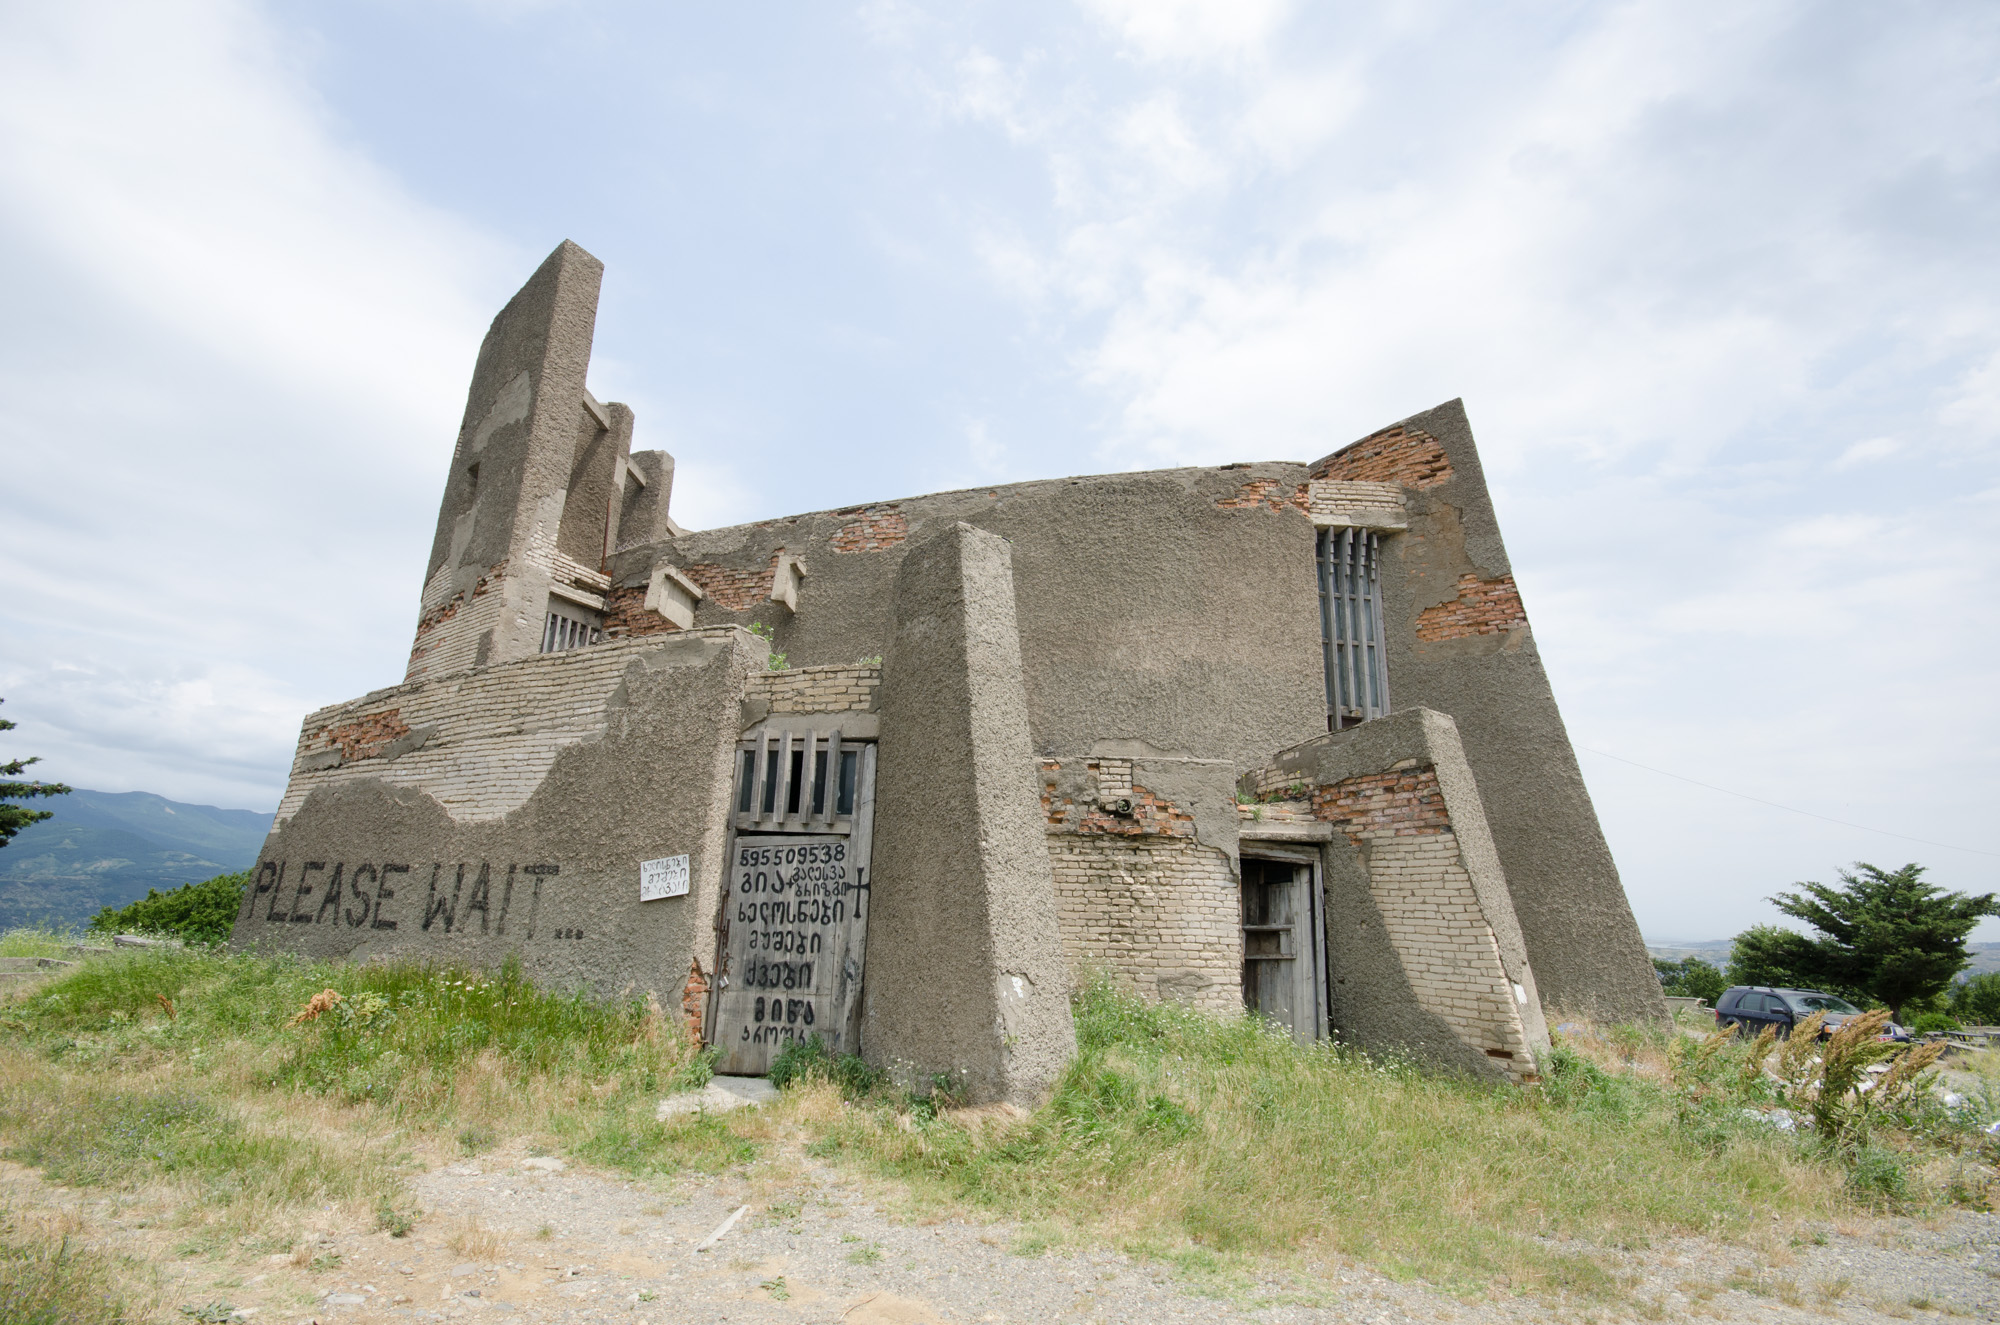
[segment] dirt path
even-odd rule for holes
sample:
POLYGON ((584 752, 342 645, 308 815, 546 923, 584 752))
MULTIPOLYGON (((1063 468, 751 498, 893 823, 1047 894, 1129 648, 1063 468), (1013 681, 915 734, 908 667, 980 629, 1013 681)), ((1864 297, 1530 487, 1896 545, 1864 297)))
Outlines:
POLYGON ((423 1221, 404 1239, 343 1224, 327 1211, 312 1238, 291 1254, 254 1255, 240 1243, 191 1253, 169 1210, 47 1187, 28 1169, 0 1167, 0 1186, 10 1207, 59 1211, 78 1235, 111 1252, 152 1261, 165 1284, 163 1314, 224 1304, 255 1325, 401 1325, 402 1321, 677 1325, 688 1321, 916 1325, 920 1322, 1505 1322, 1647 1318, 1801 1322, 2000 1317, 2000 1216, 1963 1215, 1939 1222, 1867 1220, 1804 1236, 1776 1231, 1732 1245, 1687 1241, 1608 1259, 1634 1278, 1630 1308, 1557 1308, 1518 1299, 1468 1301, 1386 1278, 1359 1266, 1324 1267, 1312 1282, 1286 1275, 1188 1280, 1168 1266, 1107 1251, 1041 1250, 1023 1226, 901 1215, 852 1176, 794 1150, 780 1166, 655 1184, 638 1183, 512 1150, 435 1166, 413 1180, 423 1221), (709 1251, 697 1247, 742 1206, 750 1208, 709 1251))

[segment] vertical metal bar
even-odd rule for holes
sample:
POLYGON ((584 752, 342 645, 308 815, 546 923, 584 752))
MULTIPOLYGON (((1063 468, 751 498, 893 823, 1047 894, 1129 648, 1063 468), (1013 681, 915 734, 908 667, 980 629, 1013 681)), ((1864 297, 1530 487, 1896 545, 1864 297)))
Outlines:
POLYGON ((800 820, 809 822, 813 817, 812 799, 817 779, 814 758, 819 739, 817 731, 807 731, 801 769, 803 784, 800 797, 800 820))
POLYGON ((789 814, 791 775, 792 734, 786 731, 781 737, 778 770, 779 785, 774 807, 775 817, 782 822, 789 814))
POLYGON ((767 730, 760 733, 758 753, 758 786, 756 798, 753 804, 753 819, 761 821, 768 813, 765 805, 776 803, 769 798, 772 791, 770 784, 773 774, 773 764, 770 751, 771 733, 767 730))
POLYGON ((1343 617, 1343 721, 1347 712, 1357 707, 1357 676, 1354 642, 1357 634, 1355 614, 1358 608, 1355 593, 1355 529, 1347 528, 1342 533, 1343 617))
POLYGON ((837 730, 829 735, 827 765, 828 788, 824 806, 824 818, 830 825, 838 816, 838 804, 842 742, 841 733, 837 730))
POLYGON ((1371 535, 1374 541, 1376 570, 1375 583, 1375 620, 1374 641, 1377 652, 1377 678, 1379 698, 1379 708, 1382 715, 1387 715, 1391 709, 1389 682, 1387 669, 1386 624, 1381 591, 1381 541, 1379 535, 1371 535))
POLYGON ((1338 726, 1334 718, 1337 711, 1335 689, 1335 664, 1330 583, 1329 547, 1333 532, 1331 528, 1318 530, 1316 541, 1316 577, 1322 623, 1323 675, 1330 730, 1338 726))

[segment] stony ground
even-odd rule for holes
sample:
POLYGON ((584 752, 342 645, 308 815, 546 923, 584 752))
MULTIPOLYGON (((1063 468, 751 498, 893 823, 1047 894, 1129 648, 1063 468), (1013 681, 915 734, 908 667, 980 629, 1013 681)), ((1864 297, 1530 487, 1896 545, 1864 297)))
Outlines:
POLYGON ((1792 1322, 1943 1318, 2000 1319, 2000 1216, 1960 1215, 1939 1221, 1866 1220, 1827 1229, 1764 1229, 1731 1245, 1684 1241, 1614 1258, 1633 1281, 1624 1305, 1568 1306, 1497 1296, 1470 1300, 1391 1280, 1358 1265, 1325 1265, 1266 1272, 1236 1268, 1191 1277, 1170 1266, 1101 1249, 1045 1246, 1033 1228, 944 1218, 910 1204, 896 1188, 875 1184, 791 1149, 779 1163, 721 1175, 642 1184, 507 1148, 467 1161, 432 1155, 414 1185, 423 1220, 403 1238, 369 1230, 355 1217, 327 1211, 293 1253, 256 1255, 246 1239, 202 1246, 170 1209, 45 1186, 31 1170, 0 1164, 0 1198, 12 1210, 36 1209, 100 1247, 156 1265, 162 1319, 239 1319, 261 1325, 365 1325, 406 1321, 575 1322, 579 1325, 666 1325, 704 1321, 913 1325, 918 1322, 1484 1322, 1694 1318, 1792 1322), (739 1209, 745 1211, 713 1246, 703 1246, 739 1209))

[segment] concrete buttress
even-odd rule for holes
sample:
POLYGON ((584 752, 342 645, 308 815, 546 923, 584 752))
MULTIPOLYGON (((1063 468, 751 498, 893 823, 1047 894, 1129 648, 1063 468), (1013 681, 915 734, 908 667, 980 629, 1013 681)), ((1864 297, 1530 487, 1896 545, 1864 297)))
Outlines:
POLYGON ((861 1039, 866 1058, 918 1083, 934 1073, 951 1073, 971 1102, 1031 1103, 1050 1087, 1075 1049, 1067 965, 1062 956, 1052 867, 1043 834, 1029 729, 1009 544, 999 536, 956 521, 911 547, 895 578, 891 649, 884 663, 869 959, 861 1039))

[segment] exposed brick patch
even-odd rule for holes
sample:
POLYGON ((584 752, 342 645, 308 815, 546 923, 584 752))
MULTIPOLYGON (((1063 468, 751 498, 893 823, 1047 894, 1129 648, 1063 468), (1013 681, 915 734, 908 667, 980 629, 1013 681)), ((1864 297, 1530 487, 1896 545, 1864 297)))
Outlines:
POLYGON ((1294 510, 1308 512, 1308 485, 1290 485, 1275 479, 1257 479, 1241 484, 1235 496, 1216 500, 1216 507, 1228 509, 1242 509, 1264 507, 1274 511, 1294 510))
POLYGON ((339 748, 346 763, 377 756, 383 747, 409 733, 410 727, 399 719, 400 709, 391 709, 363 715, 349 721, 322 729, 314 737, 325 749, 339 748))
POLYGON ((703 1039, 706 1002, 710 989, 710 981, 703 971, 697 956, 692 962, 681 1000, 682 1012, 690 1033, 698 1043, 703 1039))
MULTIPOLYGON (((861 518, 840 528, 830 539, 831 549, 837 553, 853 553, 882 550, 902 544, 909 537, 906 517, 894 506, 866 508, 860 512, 861 518)), ((844 511, 839 514, 849 514, 854 512, 844 511)))
POLYGON ((814 713, 867 712, 873 708, 875 691, 880 681, 880 667, 871 663, 812 667, 757 674, 748 679, 748 697, 766 699, 772 713, 814 713))
POLYGON ((645 607, 644 602, 647 590, 644 585, 630 588, 612 588, 607 594, 607 608, 604 630, 606 637, 636 637, 676 631, 681 628, 659 613, 645 607))
POLYGON ((695 563, 684 568, 684 573, 699 586, 710 601, 728 611, 745 611, 768 599, 773 586, 777 564, 783 549, 773 553, 768 565, 759 570, 742 570, 705 562, 695 563))
POLYGON ((1312 801, 1315 817, 1335 824, 1358 846, 1365 838, 1427 836, 1450 831, 1450 818, 1433 768, 1429 766, 1360 776, 1313 788, 1312 801))
POLYGON ((1488 581, 1466 572, 1458 580, 1459 595, 1455 600, 1425 609, 1416 619, 1416 633, 1419 640, 1438 641, 1477 635, 1498 633, 1527 626, 1527 618, 1513 578, 1508 574, 1488 581))
POLYGON ((1439 485, 1454 476, 1450 461, 1435 438, 1420 430, 1397 425, 1376 433, 1334 453, 1314 468, 1309 478, 1391 482, 1419 489, 1439 485))
POLYGON ((419 641, 426 634, 453 619, 468 600, 485 596, 505 573, 508 563, 504 560, 490 568, 480 576, 469 592, 460 592, 442 604, 421 614, 416 634, 419 641))
MULTIPOLYGON (((1041 795, 1048 831, 1126 837, 1193 837, 1195 832, 1193 816, 1169 801, 1132 782, 1130 760, 1088 760, 1085 768, 1095 776, 1100 800, 1079 801, 1057 794, 1046 777, 1041 795), (1098 802, 1105 798, 1128 799, 1133 809, 1130 815, 1115 814, 1098 802)), ((1060 761, 1043 761, 1044 774, 1061 771, 1060 761)))
POLYGON ((1106 970, 1147 997, 1186 1003, 1218 1015, 1241 1014, 1241 906, 1231 863, 1226 855, 1187 837, 1116 837, 1051 831, 1046 838, 1054 878, 1059 932, 1073 970, 1106 970))

